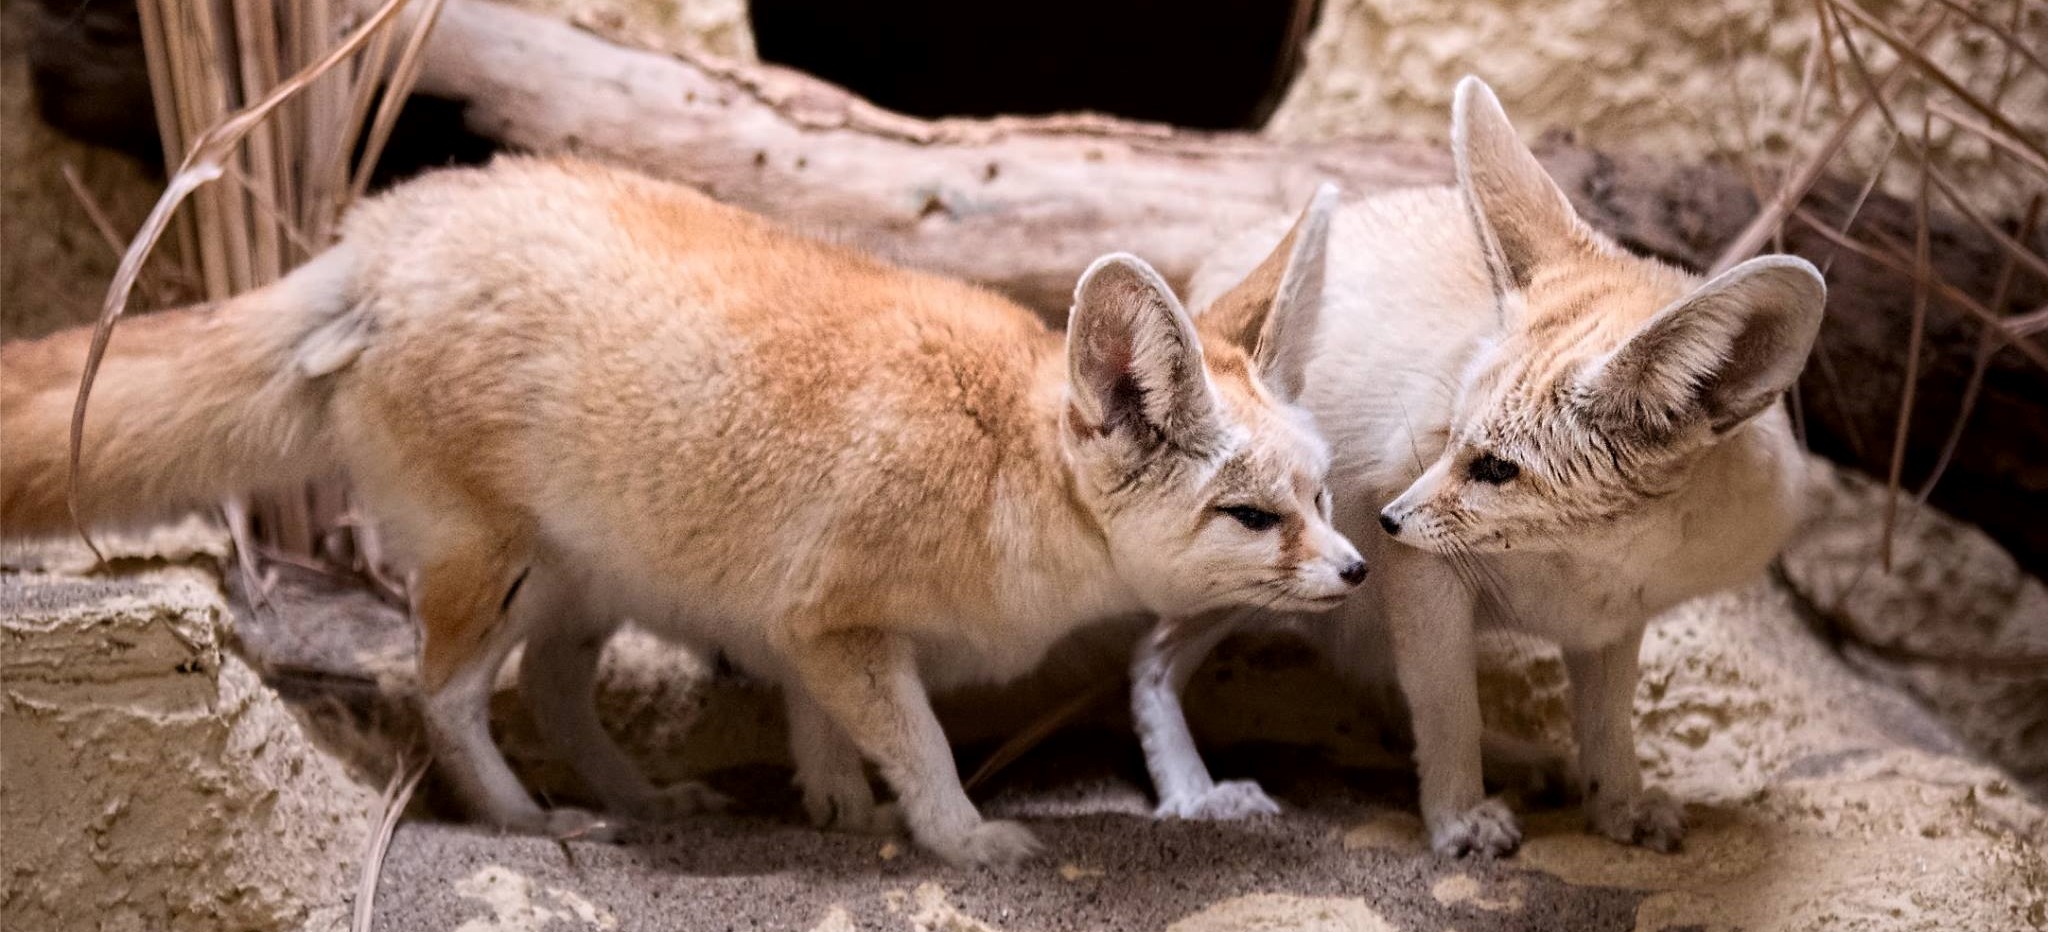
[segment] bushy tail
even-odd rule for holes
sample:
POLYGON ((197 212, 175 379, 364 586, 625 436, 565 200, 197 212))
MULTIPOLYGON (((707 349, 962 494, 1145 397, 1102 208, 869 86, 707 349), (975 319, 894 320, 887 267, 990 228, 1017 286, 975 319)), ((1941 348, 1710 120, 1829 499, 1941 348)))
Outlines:
MULTIPOLYGON (((300 482, 332 466, 332 444, 326 416, 329 374, 351 361, 366 333, 348 299, 353 268, 346 251, 337 247, 273 285, 224 302, 124 319, 116 328, 91 394, 83 441, 79 496, 80 516, 89 526, 137 523, 207 504, 230 494, 300 482)), ((81 326, 40 339, 0 345, 0 538, 39 537, 65 532, 72 526, 68 505, 70 421, 93 329, 81 326)))

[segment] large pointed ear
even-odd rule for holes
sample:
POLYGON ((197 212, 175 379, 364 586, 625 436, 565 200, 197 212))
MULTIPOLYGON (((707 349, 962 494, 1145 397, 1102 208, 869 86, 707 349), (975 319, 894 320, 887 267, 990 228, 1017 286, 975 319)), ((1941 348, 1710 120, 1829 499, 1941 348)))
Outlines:
POLYGON ((1774 403, 1797 380, 1819 329, 1825 305, 1825 284, 1820 274, 1807 260, 1774 254, 1750 260, 1718 276, 1642 324, 1628 340, 1593 367, 1584 378, 1582 398, 1603 417, 1626 428, 1662 433, 1684 425, 1689 418, 1704 417, 1717 434, 1734 428, 1774 403))
POLYGON ((1155 435, 1179 445, 1195 445, 1210 432, 1215 403, 1204 365, 1202 349, 1189 316, 1159 274, 1139 258, 1121 253, 1100 257, 1080 276, 1067 333, 1072 408, 1085 425, 1103 434, 1132 429, 1143 440, 1155 435))
POLYGON ((1290 403, 1301 395, 1319 327, 1330 226, 1338 204, 1338 188, 1327 182, 1320 184, 1294 226, 1268 256, 1243 281, 1215 301, 1200 317, 1203 330, 1233 343, 1249 352, 1262 380, 1272 392, 1290 403))
POLYGON ((1520 140, 1493 91, 1476 76, 1466 76, 1456 87, 1452 134, 1458 186, 1476 225, 1497 293, 1526 289, 1535 268, 1583 240, 1582 224, 1566 196, 1520 140))

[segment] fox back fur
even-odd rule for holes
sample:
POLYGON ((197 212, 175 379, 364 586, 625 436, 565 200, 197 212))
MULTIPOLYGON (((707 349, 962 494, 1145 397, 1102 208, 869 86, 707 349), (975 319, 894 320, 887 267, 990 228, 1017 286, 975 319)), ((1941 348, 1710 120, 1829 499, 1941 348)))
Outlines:
MULTIPOLYGON (((1292 399, 1314 317, 1281 300, 1262 301, 1250 330, 1198 329, 1157 274, 1131 256, 1106 256, 1081 277, 1065 343, 1027 311, 988 292, 805 239, 682 187, 575 161, 504 158, 487 168, 433 173, 365 203, 347 218, 341 243, 275 285, 217 305, 138 318, 118 329, 87 419, 79 500, 88 523, 131 520, 325 472, 344 474, 401 553, 424 634, 420 672, 430 739, 445 776, 482 819, 518 831, 576 833, 604 827, 592 814, 537 807, 490 741, 485 700, 497 667, 524 641, 523 689, 538 724, 616 816, 663 817, 719 803, 702 785, 653 788, 598 726, 591 699, 598 651, 622 617, 725 656, 786 688, 799 781, 817 822, 856 830, 888 827, 861 766, 875 761, 917 840, 956 862, 1010 862, 1035 847, 1024 828, 982 820, 962 791, 925 690, 1005 680, 1029 669, 1064 635, 1104 619, 1255 604, 1307 610, 1331 607, 1364 573, 1358 553, 1329 523, 1324 446, 1292 399)), ((80 330, 0 349, 0 523, 9 537, 66 529, 66 437, 86 336, 80 330)))

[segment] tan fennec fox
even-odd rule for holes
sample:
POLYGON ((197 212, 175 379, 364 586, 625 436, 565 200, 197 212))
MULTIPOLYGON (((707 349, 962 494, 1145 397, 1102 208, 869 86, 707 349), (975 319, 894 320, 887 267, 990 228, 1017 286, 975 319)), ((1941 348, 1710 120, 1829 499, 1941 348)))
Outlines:
MULTIPOLYGON (((1781 546, 1795 520, 1803 459, 1778 400, 1801 371, 1823 315, 1824 283, 1811 264, 1789 256, 1758 257, 1708 281, 1627 252, 1585 224, 1516 135, 1490 88, 1470 77, 1457 87, 1453 132, 1458 187, 1395 192, 1343 208, 1332 223, 1321 326, 1302 399, 1332 446, 1337 523, 1375 562, 1375 583, 1311 629, 1341 665, 1376 687, 1396 682, 1412 719, 1425 823, 1439 853, 1505 854, 1520 843, 1515 817, 1482 790, 1481 719, 1475 681, 1474 624, 1515 626, 1561 645, 1570 678, 1581 787, 1590 827, 1609 838, 1669 851, 1683 836, 1682 807, 1641 784, 1631 722, 1639 646, 1647 619, 1682 601, 1753 579, 1781 546)), ((1176 619, 1143 645, 1134 665, 1134 706, 1165 814, 1225 817, 1277 809, 1253 783, 1215 787, 1188 737, 1175 693, 1227 626, 1176 619)), ((1190 288, 1194 298, 1220 293, 1279 232, 1252 233, 1210 258, 1190 288)))
MULTIPOLYGON (((884 821, 861 769, 863 756, 880 766, 917 840, 953 862, 1013 862, 1036 848, 1021 825, 983 821, 963 791, 925 690, 1016 677, 1073 628, 1102 619, 1256 604, 1305 610, 1331 607, 1365 575, 1358 553, 1328 523, 1325 446, 1291 402, 1315 319, 1273 299, 1252 330, 1199 331, 1159 276, 1131 256, 1105 256, 1080 277, 1065 344, 1027 311, 976 287, 905 271, 797 236, 682 187, 578 162, 505 158, 484 169, 436 172, 366 203, 349 216, 341 242, 277 284, 215 306, 134 318, 119 329, 93 398, 83 456, 82 509, 90 522, 137 519, 330 470, 346 475, 412 569, 428 735, 445 774, 480 818, 511 830, 568 834, 605 826, 588 813, 538 808, 492 743, 485 715, 490 681, 516 644, 526 643, 522 688, 538 724, 612 812, 662 818, 716 802, 699 784, 657 790, 602 731, 591 700, 598 651, 626 616, 785 685, 805 803, 819 823, 862 829, 884 821)), ((0 349, 0 521, 9 537, 65 531, 66 434, 87 335, 77 330, 0 349)))

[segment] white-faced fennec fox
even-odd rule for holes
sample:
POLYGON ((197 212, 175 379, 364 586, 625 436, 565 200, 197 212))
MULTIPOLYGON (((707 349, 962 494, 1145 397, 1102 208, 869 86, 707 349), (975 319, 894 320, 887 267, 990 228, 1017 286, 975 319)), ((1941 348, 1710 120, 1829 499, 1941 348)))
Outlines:
MULTIPOLYGON (((1779 400, 1801 371, 1823 315, 1824 281, 1810 264, 1792 256, 1757 257, 1707 281, 1627 251, 1585 224, 1514 131, 1489 87, 1470 77, 1458 86, 1453 124, 1457 187, 1394 192, 1340 208, 1331 222, 1319 324, 1301 398, 1332 447, 1336 525, 1363 548, 1376 580, 1306 632, 1360 678, 1409 715, 1420 774, 1421 806, 1433 847, 1444 854, 1505 854, 1521 840, 1513 814, 1484 795, 1474 627, 1508 625, 1559 644, 1570 676, 1579 786, 1590 828, 1610 838, 1669 851, 1683 838, 1682 807, 1641 782, 1630 713, 1645 622, 1679 602, 1755 578, 1795 525, 1804 460, 1779 400)), ((1189 739, 1175 693, 1229 625, 1177 617, 1164 624, 1134 660, 1134 709, 1165 816, 1224 818, 1278 810, 1254 783, 1214 783, 1189 739)), ((1196 306, 1227 289, 1282 232, 1280 227, 1252 232, 1210 257, 1189 289, 1196 306)))

